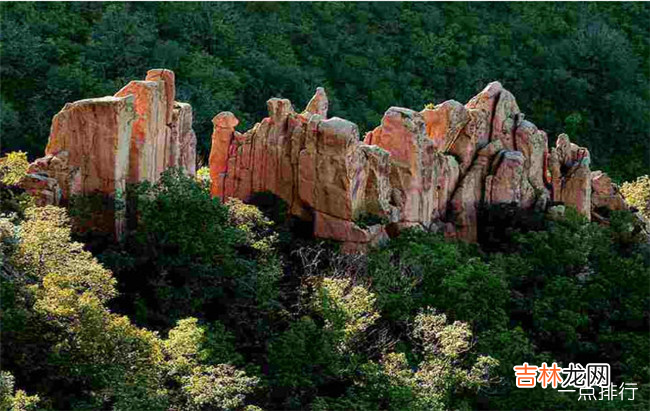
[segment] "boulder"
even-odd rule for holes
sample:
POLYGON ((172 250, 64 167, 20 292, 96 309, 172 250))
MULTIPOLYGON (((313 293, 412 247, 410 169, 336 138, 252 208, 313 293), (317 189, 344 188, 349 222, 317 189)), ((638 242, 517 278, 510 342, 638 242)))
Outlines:
POLYGON ((606 208, 613 211, 624 210, 629 208, 626 203, 616 184, 612 182, 611 178, 605 173, 601 171, 595 171, 591 173, 591 202, 592 210, 596 210, 600 208, 606 208))

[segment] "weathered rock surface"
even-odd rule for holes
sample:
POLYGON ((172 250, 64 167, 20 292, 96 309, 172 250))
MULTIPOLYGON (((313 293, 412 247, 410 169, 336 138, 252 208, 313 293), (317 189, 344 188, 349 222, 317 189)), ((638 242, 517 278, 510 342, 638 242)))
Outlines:
POLYGON ((561 134, 556 141, 556 147, 551 150, 549 164, 551 169, 553 200, 556 202, 561 202, 574 207, 582 214, 589 218, 591 210, 591 182, 590 161, 589 151, 585 148, 580 147, 570 141, 569 137, 565 134, 561 134))
MULTIPOLYGON (((288 203, 291 215, 313 222, 315 236, 341 241, 347 252, 361 251, 406 227, 445 232, 446 236, 476 242, 479 230, 479 208, 495 204, 513 204, 524 209, 548 210, 571 206, 587 217, 606 222, 609 211, 629 208, 615 186, 605 174, 591 171, 589 152, 561 134, 549 154, 547 134, 525 119, 513 95, 498 82, 492 82, 465 105, 451 99, 421 112, 393 106, 386 111, 380 125, 366 134, 362 142, 357 125, 337 117, 328 118, 329 104, 324 88, 319 88, 302 112, 296 111, 289 100, 274 98, 267 101, 268 116, 242 134, 235 129, 240 122, 230 111, 215 115, 210 156, 211 194, 224 200, 232 196, 246 200, 257 192, 270 191, 288 203)), ((192 110, 189 104, 175 102, 174 72, 163 69, 149 70, 145 80, 131 81, 114 96, 83 100, 68 104, 54 117, 45 157, 35 160, 21 184, 41 204, 66 203, 72 195, 98 193, 114 201, 114 210, 123 210, 125 184, 156 180, 167 167, 180 166, 192 176, 196 170, 196 136, 192 128, 192 110)), ((122 230, 122 218, 117 211, 113 217, 115 234, 122 230)))
POLYGON ((469 121, 469 112, 462 104, 454 100, 449 100, 435 106, 433 109, 424 109, 421 113, 426 125, 426 133, 429 138, 433 140, 435 149, 441 151, 447 151, 456 140, 461 131, 469 121))
POLYGON ((591 173, 591 200, 592 212, 596 211, 601 208, 605 208, 612 211, 625 210, 629 208, 617 186, 614 184, 609 176, 601 171, 595 171, 591 173))
POLYGON ((344 250, 351 252, 361 251, 403 228, 418 227, 434 231, 444 230, 447 236, 476 242, 479 228, 478 214, 481 206, 508 203, 525 209, 534 208, 544 210, 555 203, 555 210, 571 205, 588 217, 595 208, 621 209, 627 206, 615 187, 605 175, 590 172, 588 151, 570 142, 566 135, 559 136, 555 147, 549 152, 547 135, 524 117, 513 95, 497 82, 492 82, 465 105, 452 100, 418 112, 406 108, 392 107, 387 110, 380 125, 366 134, 361 143, 356 125, 338 118, 327 119, 328 105, 326 92, 320 87, 303 112, 297 113, 287 99, 268 100, 269 116, 242 135, 234 129, 239 122, 232 113, 224 112, 215 116, 210 161, 213 195, 223 198, 236 197, 245 200, 257 191, 270 191, 288 202, 291 214, 313 222, 315 236, 342 241, 344 250), (385 223, 368 227, 355 221, 369 214, 377 216, 385 223))
MULTIPOLYGON (((196 149, 196 137, 192 129, 192 117, 191 108, 188 104, 174 102, 175 91, 174 73, 167 69, 149 70, 145 81, 132 81, 113 96, 82 100, 67 104, 53 119, 45 157, 36 160, 30 167, 22 185, 43 204, 67 203, 72 195, 98 194, 115 199, 115 210, 123 210, 125 184, 146 181, 156 182, 164 170, 172 166, 182 166, 190 175, 195 173, 196 149)), ((114 232, 120 234, 122 223, 120 216, 116 213, 114 232)))
POLYGON ((189 175, 196 175, 196 153, 197 139, 192 126, 193 117, 191 105, 187 103, 175 102, 172 115, 171 134, 170 165, 180 167, 187 171, 189 175))
POLYGON ((166 109, 167 105, 164 84, 157 81, 132 81, 115 94, 119 97, 134 96, 133 107, 136 115, 132 123, 130 143, 128 182, 133 183, 144 180, 155 181, 159 170, 164 164, 164 157, 167 140, 166 109))
MULTIPOLYGON (((124 97, 107 97, 83 100, 67 104, 53 119, 49 140, 45 152, 49 156, 56 156, 63 151, 67 152, 67 167, 72 168, 79 168, 81 182, 78 194, 86 194, 97 192, 113 195, 123 193, 129 172, 129 157, 132 132, 132 124, 135 117, 133 95, 124 97)), ((71 183, 62 181, 63 199, 69 199, 71 183)), ((53 175, 56 179, 60 174, 53 175)))
POLYGON ((495 158, 493 166, 494 174, 486 176, 485 183, 485 201, 489 204, 497 204, 501 203, 514 204, 523 208, 530 208, 533 204, 535 200, 534 191, 529 181, 524 169, 525 159, 524 155, 518 151, 503 151, 495 158))
POLYGON ((451 219, 455 224, 455 229, 447 232, 449 236, 463 239, 473 242, 477 241, 478 227, 478 214, 480 205, 483 203, 483 196, 486 178, 493 158, 503 147, 500 140, 495 140, 490 143, 479 151, 476 159, 472 166, 463 177, 454 194, 451 201, 451 208, 452 214, 451 219))
POLYGON ((214 128, 210 158, 210 169, 212 181, 211 193, 221 198, 236 197, 246 200, 255 192, 270 191, 287 202, 293 215, 314 221, 314 231, 317 236, 345 242, 348 250, 358 250, 386 236, 382 226, 361 229, 353 221, 366 212, 387 216, 396 210, 390 206, 389 153, 381 148, 361 143, 357 126, 349 121, 338 118, 326 118, 328 102, 324 91, 320 88, 302 113, 295 111, 287 99, 269 99, 268 104, 269 116, 243 134, 234 130, 239 120, 230 112, 219 113, 213 120, 214 128))

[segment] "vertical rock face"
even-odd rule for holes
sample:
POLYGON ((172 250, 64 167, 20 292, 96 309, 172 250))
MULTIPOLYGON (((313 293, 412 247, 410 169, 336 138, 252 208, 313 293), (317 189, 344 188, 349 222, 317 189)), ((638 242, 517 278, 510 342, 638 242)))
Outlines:
POLYGON ((165 118, 165 124, 171 124, 175 101, 175 75, 173 71, 165 69, 153 69, 148 71, 145 80, 148 81, 161 82, 164 88, 164 92, 166 107, 164 110, 165 118))
MULTIPOLYGON (((113 195, 123 193, 129 170, 129 157, 132 132, 132 124, 135 117, 133 96, 109 97, 83 100, 67 104, 53 119, 48 145, 45 151, 46 155, 55 156, 63 151, 67 152, 68 168, 79 168, 81 182, 78 194, 85 194, 99 192, 113 195)), ((68 199, 71 193, 69 182, 62 182, 63 198, 68 199)))
POLYGON ((67 104, 53 119, 45 157, 39 159, 30 165, 27 176, 23 181, 23 186, 45 204, 67 203, 72 195, 100 194, 115 200, 115 226, 109 229, 119 235, 122 228, 122 219, 119 213, 123 211, 124 196, 126 183, 137 183, 145 180, 155 182, 166 168, 173 166, 181 166, 190 174, 195 174, 196 138, 192 129, 191 107, 187 104, 174 102, 175 90, 173 72, 163 69, 149 70, 146 81, 132 81, 113 96, 82 100, 67 104))
POLYGON ((485 184, 485 180, 488 174, 491 162, 494 157, 502 148, 502 144, 500 140, 494 140, 482 149, 478 151, 476 159, 471 167, 463 177, 452 198, 451 205, 452 214, 451 219, 455 224, 455 228, 447 231, 449 236, 458 238, 473 242, 477 241, 478 227, 478 213, 480 205, 483 203, 483 196, 485 184))
POLYGON ((476 242, 479 228, 478 213, 482 205, 508 203, 526 209, 534 207, 543 211, 553 202, 574 206, 588 218, 597 206, 616 210, 626 207, 623 199, 606 175, 589 172, 589 151, 570 142, 567 136, 561 135, 549 155, 547 134, 525 119, 513 95, 497 82, 492 82, 466 105, 450 100, 420 112, 398 107, 389 107, 378 127, 366 134, 362 144, 356 125, 338 118, 327 119, 328 105, 326 92, 320 87, 303 112, 296 113, 288 100, 272 99, 268 101, 269 116, 242 135, 234 129, 239 121, 228 111, 215 116, 210 161, 213 195, 223 198, 236 197, 245 200, 257 191, 270 191, 289 203, 291 214, 314 222, 314 235, 342 241, 345 251, 360 251, 402 228, 416 226, 432 230, 444 229, 447 236, 476 242), (382 223, 368 227, 360 222, 369 214, 377 216, 382 223))
MULTIPOLYGON (((49 141, 45 151, 46 155, 61 158, 59 153, 66 152, 68 173, 54 169, 51 177, 61 179, 59 185, 62 189, 62 200, 69 200, 72 194, 86 194, 101 193, 113 199, 113 216, 107 216, 107 221, 114 220, 114 228, 109 221, 97 222, 101 229, 113 231, 119 236, 123 230, 124 220, 120 214, 123 209, 126 184, 129 173, 129 161, 132 127, 135 116, 133 95, 122 97, 108 97, 83 100, 67 104, 53 119, 49 141)), ((48 162, 52 165, 57 162, 54 158, 48 162)))
POLYGON ((591 185, 590 158, 589 151, 585 148, 580 147, 570 141, 569 137, 565 133, 557 137, 556 147, 551 150, 550 159, 550 164, 552 179, 553 200, 557 202, 562 202, 568 205, 574 206, 579 212, 589 218, 591 210, 591 185))
POLYGON ((390 215, 389 153, 381 148, 360 143, 357 125, 339 118, 326 118, 328 102, 324 91, 320 88, 302 113, 297 113, 287 99, 272 99, 268 101, 269 116, 243 134, 235 131, 238 121, 232 113, 222 111, 213 120, 214 128, 210 158, 210 168, 212 180, 211 193, 221 198, 236 197, 246 200, 255 192, 270 191, 288 203, 290 211, 293 215, 314 221, 314 231, 317 236, 345 242, 348 250, 357 250, 385 235, 383 228, 362 229, 354 223, 355 219, 368 212, 380 215, 390 215))
POLYGON ((171 145, 169 165, 181 167, 187 171, 189 175, 196 175, 196 153, 197 139, 194 131, 192 128, 192 122, 193 118, 191 105, 179 102, 175 102, 172 115, 171 132, 171 145))
MULTIPOLYGON (((328 118, 329 104, 324 88, 319 88, 302 112, 296 112, 289 100, 273 98, 267 101, 268 116, 244 133, 236 131, 239 120, 230 112, 221 112, 213 119, 214 129, 210 154, 211 194, 222 199, 236 197, 245 200, 257 192, 270 191, 288 203, 290 214, 313 222, 315 236, 342 241, 346 251, 360 251, 405 227, 420 227, 427 230, 444 230, 447 236, 476 242, 479 229, 478 212, 481 205, 514 204, 524 209, 546 210, 551 203, 573 206, 582 214, 606 222, 609 210, 628 209, 617 188, 605 174, 591 171, 589 151, 572 143, 564 133, 557 138, 556 146, 549 151, 547 134, 525 119, 513 95, 498 82, 492 82, 465 105, 451 99, 421 112, 393 106, 386 111, 380 125, 366 134, 362 143, 357 125, 337 117, 328 118)), ((35 160, 21 184, 43 204, 66 203, 72 195, 98 193, 113 200, 116 210, 123 210, 125 183, 155 182, 166 168, 179 165, 191 175, 195 174, 196 144, 190 105, 175 101, 174 73, 164 69, 149 70, 145 80, 131 81, 114 96, 83 100, 68 104, 54 117, 45 157, 35 160)), ((111 218, 114 233, 121 232, 121 215, 116 211, 111 218)))
POLYGON ((525 159, 523 154, 518 151, 503 151, 495 158, 493 168, 494 174, 487 176, 485 180, 485 201, 489 204, 497 204, 502 203, 515 204, 523 208, 528 208, 534 203, 534 193, 532 188, 524 171, 525 159))
POLYGON ((462 104, 454 100, 449 100, 435 106, 433 109, 424 109, 421 113, 425 122, 427 135, 434 143, 435 149, 439 151, 447 151, 452 144, 456 141, 461 131, 469 121, 469 112, 462 104))
POLYGON ((128 182, 133 183, 144 180, 155 181, 158 176, 158 160, 165 153, 158 153, 165 150, 167 135, 166 112, 167 105, 164 84, 158 81, 132 81, 114 95, 118 97, 134 96, 134 102, 133 106, 136 115, 131 127, 128 182))
POLYGON ((378 146, 390 153, 391 164, 389 178, 392 189, 392 201, 400 211, 400 221, 408 223, 422 223, 426 225, 430 224, 434 205, 434 182, 433 165, 435 148, 433 141, 426 136, 424 119, 420 113, 402 108, 392 107, 385 113, 381 126, 366 135, 364 143, 378 146))

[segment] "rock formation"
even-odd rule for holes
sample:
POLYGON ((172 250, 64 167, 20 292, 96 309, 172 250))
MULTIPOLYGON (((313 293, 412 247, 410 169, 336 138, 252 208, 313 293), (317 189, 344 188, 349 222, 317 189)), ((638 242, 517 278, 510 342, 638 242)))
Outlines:
MULTIPOLYGON (((360 139, 357 125, 337 117, 328 118, 329 104, 324 88, 319 88, 302 112, 296 112, 288 99, 271 98, 267 103, 269 115, 244 134, 235 130, 240 121, 229 111, 215 116, 210 157, 211 192, 214 197, 248 199, 256 192, 270 191, 288 203, 291 215, 313 222, 314 236, 341 241, 347 252, 361 251, 406 227, 419 227, 471 242, 478 240, 480 207, 505 203, 525 209, 559 210, 571 205, 586 217, 607 223, 608 211, 629 208, 617 188, 604 173, 591 171, 589 152, 573 143, 562 133, 549 153, 547 134, 525 119, 513 95, 499 83, 494 81, 464 105, 452 100, 418 111, 393 106, 386 111, 380 125, 360 139)), ((133 80, 113 96, 70 102, 54 117, 45 156, 33 162, 21 184, 41 204, 66 204, 73 195, 98 193, 110 202, 110 230, 119 235, 122 229, 126 183, 155 182, 166 168, 178 165, 194 176, 196 157, 196 137, 192 128, 192 110, 189 104, 175 102, 175 73, 162 68, 148 71, 145 80, 133 80)))
POLYGON ((525 119, 513 95, 494 81, 466 104, 450 100, 419 112, 394 106, 387 110, 380 125, 360 140, 357 126, 338 117, 327 118, 328 104, 325 91, 320 87, 303 112, 297 113, 287 99, 268 100, 269 116, 243 134, 235 130, 239 120, 230 112, 219 113, 214 119, 210 165, 213 195, 221 198, 236 197, 246 201, 255 192, 270 191, 288 203, 291 215, 313 221, 315 236, 341 241, 346 251, 362 250, 402 228, 416 226, 428 230, 443 231, 447 236, 473 242, 477 240, 480 206, 507 203, 526 209, 544 210, 553 205, 571 205, 588 218, 600 207, 613 210, 627 208, 623 198, 609 178, 603 173, 589 171, 589 151, 572 143, 565 134, 559 136, 555 147, 549 152, 547 134, 525 119), (368 215, 376 215, 382 222, 368 227, 360 222, 368 215))
POLYGON ((172 166, 181 166, 193 175, 195 171, 196 149, 196 137, 192 129, 192 113, 189 104, 175 102, 174 72, 163 69, 149 70, 145 81, 132 81, 113 96, 82 100, 67 104, 53 119, 45 157, 38 159, 30 165, 27 176, 22 180, 22 186, 36 197, 40 204, 53 204, 66 203, 73 195, 98 194, 112 199, 115 226, 110 229, 119 235, 122 229, 122 219, 119 214, 124 208, 125 184, 147 181, 155 182, 164 170, 172 166))

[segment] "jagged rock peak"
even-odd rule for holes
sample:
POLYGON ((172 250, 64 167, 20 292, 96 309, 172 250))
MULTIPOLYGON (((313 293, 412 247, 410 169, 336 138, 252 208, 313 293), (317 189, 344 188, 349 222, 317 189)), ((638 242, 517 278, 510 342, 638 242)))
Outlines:
POLYGON ((419 112, 407 108, 389 107, 380 125, 365 135, 363 142, 358 140, 358 128, 352 123, 335 117, 327 120, 328 104, 325 90, 319 87, 303 113, 296 113, 287 99, 269 99, 269 115, 244 134, 234 131, 238 121, 231 113, 225 112, 215 116, 210 161, 213 195, 223 198, 234 197, 246 200, 257 191, 271 191, 288 203, 291 214, 314 222, 314 234, 318 237, 342 241, 346 252, 360 251, 402 228, 414 226, 429 230, 443 230, 447 236, 476 242, 479 228, 478 213, 480 205, 507 203, 526 209, 534 207, 543 211, 551 204, 572 205, 589 218, 594 207, 625 208, 625 204, 614 184, 605 175, 589 171, 589 151, 572 143, 565 134, 559 136, 555 148, 549 151, 547 134, 525 119, 514 96, 498 82, 492 82, 466 104, 450 100, 419 112), (362 222, 370 213, 380 222, 370 226, 362 222))

